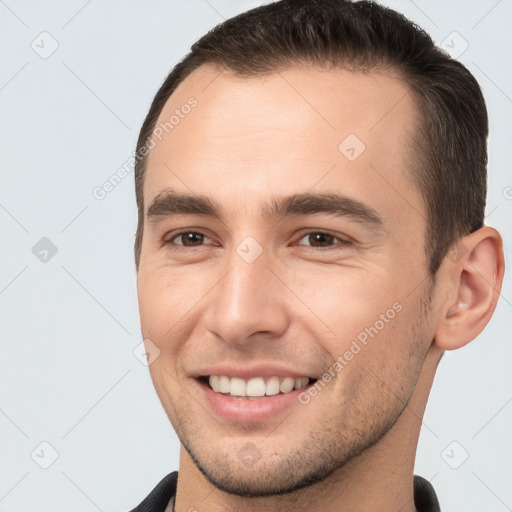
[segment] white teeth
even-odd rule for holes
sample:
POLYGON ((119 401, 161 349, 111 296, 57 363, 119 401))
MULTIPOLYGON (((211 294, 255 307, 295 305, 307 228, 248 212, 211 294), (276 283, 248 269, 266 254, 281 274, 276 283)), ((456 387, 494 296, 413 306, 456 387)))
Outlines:
POLYGON ((255 399, 265 396, 272 396, 281 393, 288 393, 294 390, 305 388, 308 384, 310 378, 306 377, 292 378, 293 377, 280 378, 275 376, 267 378, 259 377, 252 378, 247 381, 240 378, 214 375, 209 377, 208 381, 213 391, 233 396, 254 398, 255 399))
POLYGON ((266 393, 264 393, 268 396, 272 396, 277 394, 280 392, 279 385, 279 381, 278 377, 271 377, 268 381, 266 385, 266 393))
POLYGON ((210 386, 211 386, 214 391, 218 392, 220 391, 219 380, 220 380, 219 376, 210 376, 209 381, 210 386))
POLYGON ((306 387, 309 379, 306 377, 303 377, 295 379, 295 382, 294 389, 301 389, 306 387))
POLYGON ((291 378, 286 378, 281 382, 280 386, 280 390, 282 393, 286 393, 292 391, 294 387, 295 383, 295 379, 291 378))
POLYGON ((246 391, 246 396, 255 397, 260 397, 265 395, 266 391, 266 386, 265 382, 263 378, 252 378, 247 382, 246 391))
POLYGON ((220 376, 220 390, 219 388, 220 393, 230 393, 230 381, 229 377, 225 376, 220 376))
POLYGON ((230 386, 230 393, 231 395, 240 396, 246 396, 246 384, 244 380, 243 379, 235 377, 231 379, 230 386))

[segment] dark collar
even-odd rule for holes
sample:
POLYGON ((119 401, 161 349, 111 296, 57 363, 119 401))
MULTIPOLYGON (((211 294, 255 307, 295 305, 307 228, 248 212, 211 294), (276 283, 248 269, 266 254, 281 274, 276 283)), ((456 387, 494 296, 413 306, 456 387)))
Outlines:
MULTIPOLYGON (((170 500, 176 492, 178 472, 174 471, 163 478, 143 501, 135 508, 131 512, 164 512, 170 500)), ((414 501, 417 512, 440 512, 440 506, 434 489, 430 482, 421 476, 414 475, 414 501)))

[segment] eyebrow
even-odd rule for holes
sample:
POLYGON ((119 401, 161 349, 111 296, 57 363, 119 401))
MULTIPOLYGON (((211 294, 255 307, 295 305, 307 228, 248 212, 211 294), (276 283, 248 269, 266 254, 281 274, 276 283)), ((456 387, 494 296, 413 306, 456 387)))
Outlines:
MULTIPOLYGON (((329 214, 338 217, 345 217, 355 222, 361 223, 374 228, 383 227, 383 220, 374 209, 355 199, 345 195, 336 193, 301 193, 288 196, 274 198, 271 202, 264 205, 261 211, 263 217, 269 219, 299 215, 329 214)), ((206 196, 180 193, 171 188, 166 188, 155 196, 148 207, 147 214, 148 221, 153 222, 177 215, 196 215, 223 220, 224 216, 223 206, 206 196)))

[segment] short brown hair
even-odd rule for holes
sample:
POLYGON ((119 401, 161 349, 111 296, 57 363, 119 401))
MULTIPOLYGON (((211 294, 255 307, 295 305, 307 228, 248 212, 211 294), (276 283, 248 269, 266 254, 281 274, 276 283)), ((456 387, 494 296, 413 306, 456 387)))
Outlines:
POLYGON ((294 65, 319 66, 333 66, 351 70, 381 69, 390 71, 410 87, 421 113, 418 123, 411 133, 414 148, 410 160, 411 176, 424 200, 427 217, 425 244, 429 275, 433 278, 451 247, 460 237, 483 227, 487 184, 487 149, 488 121, 485 101, 477 81, 466 67, 440 50, 423 30, 399 13, 370 1, 351 2, 347 0, 281 0, 248 11, 225 21, 214 28, 192 45, 191 50, 172 70, 156 94, 140 132, 136 151, 135 176, 138 222, 135 244, 135 263, 138 271, 143 231, 144 214, 143 185, 148 156, 140 154, 152 134, 163 107, 177 86, 193 71, 203 64, 213 64, 240 77, 250 77, 272 73, 294 65))

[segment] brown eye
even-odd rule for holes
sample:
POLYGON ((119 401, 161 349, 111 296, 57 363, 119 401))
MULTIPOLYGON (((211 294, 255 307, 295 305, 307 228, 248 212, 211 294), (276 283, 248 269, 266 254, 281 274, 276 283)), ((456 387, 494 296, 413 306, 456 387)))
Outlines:
POLYGON ((209 238, 204 235, 200 233, 196 232, 182 232, 175 235, 166 242, 166 244, 188 247, 193 247, 201 245, 204 240, 209 238), (180 242, 174 242, 178 240, 180 242))
POLYGON ((320 231, 305 233, 302 238, 299 240, 299 245, 309 245, 314 248, 330 248, 333 246, 343 246, 348 245, 351 243, 347 240, 339 237, 329 233, 320 231), (300 241, 307 239, 308 244, 300 243, 300 241))

